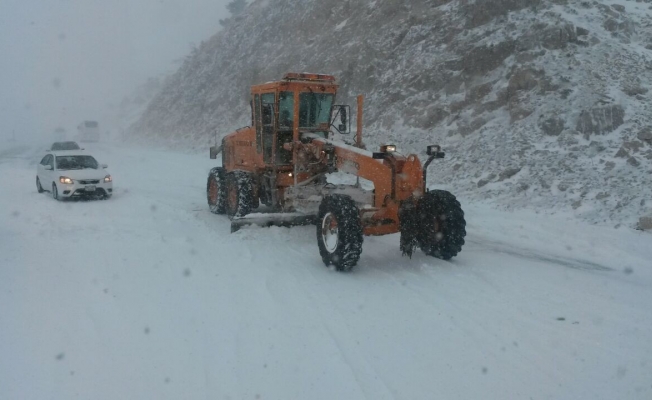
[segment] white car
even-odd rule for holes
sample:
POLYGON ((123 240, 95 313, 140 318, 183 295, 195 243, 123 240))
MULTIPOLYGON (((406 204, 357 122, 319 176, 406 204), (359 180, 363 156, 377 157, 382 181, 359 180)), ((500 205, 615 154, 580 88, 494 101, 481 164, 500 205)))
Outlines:
POLYGON ((106 171, 107 165, 98 163, 94 157, 79 150, 72 151, 54 151, 44 156, 37 168, 36 185, 39 193, 49 191, 54 199, 59 200, 68 198, 93 197, 107 199, 111 197, 113 191, 111 175, 106 171))

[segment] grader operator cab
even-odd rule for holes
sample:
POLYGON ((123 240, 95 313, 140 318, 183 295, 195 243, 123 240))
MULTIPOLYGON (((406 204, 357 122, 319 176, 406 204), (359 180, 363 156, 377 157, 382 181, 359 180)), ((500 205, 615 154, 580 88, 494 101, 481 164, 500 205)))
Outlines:
POLYGON ((448 260, 460 252, 466 234, 464 214, 459 203, 450 192, 439 190, 429 191, 426 186, 426 170, 433 159, 445 157, 439 146, 427 146, 428 161, 423 166, 416 154, 402 155, 391 145, 381 146, 380 151, 373 153, 362 149, 362 98, 358 96, 358 109, 356 146, 332 138, 332 132, 350 133, 350 106, 335 104, 338 86, 333 76, 320 74, 287 73, 282 80, 253 86, 251 90, 252 126, 240 129, 225 136, 220 146, 211 147, 210 155, 213 160, 222 152, 222 166, 213 168, 208 175, 207 194, 210 211, 216 214, 227 214, 231 220, 233 232, 245 225, 285 225, 316 224, 317 242, 322 259, 326 265, 332 264, 340 271, 350 270, 359 261, 364 235, 382 235, 400 232, 400 249, 410 257, 417 246, 427 254, 448 260), (359 186, 329 183, 326 176, 335 172, 344 172, 373 182, 373 190, 366 190, 359 186), (265 206, 266 213, 254 212, 261 204, 265 206))

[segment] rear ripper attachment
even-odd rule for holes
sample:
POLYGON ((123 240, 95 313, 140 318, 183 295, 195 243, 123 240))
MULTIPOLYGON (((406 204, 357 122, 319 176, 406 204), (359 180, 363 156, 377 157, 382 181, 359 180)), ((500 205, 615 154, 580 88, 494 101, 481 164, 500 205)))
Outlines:
POLYGON ((451 193, 440 190, 428 190, 426 185, 427 169, 434 159, 443 159, 445 155, 437 145, 427 146, 427 162, 423 166, 416 154, 402 155, 394 145, 384 145, 375 153, 365 150, 362 141, 362 96, 358 97, 357 128, 354 145, 334 138, 351 133, 350 106, 335 104, 338 85, 333 76, 321 74, 287 73, 282 80, 253 86, 251 90, 251 125, 224 136, 221 146, 211 146, 210 157, 215 160, 222 153, 222 166, 211 169, 207 184, 207 198, 211 212, 230 216, 232 233, 247 225, 270 226, 290 226, 315 224, 318 249, 324 264, 333 266, 340 271, 348 271, 356 265, 362 252, 363 237, 400 233, 400 248, 404 255, 412 256, 418 246, 425 254, 448 260, 460 252, 466 236, 464 215, 459 202, 451 193), (374 188, 368 191, 359 185, 336 185, 327 181, 327 175, 334 172, 347 173, 371 182, 374 188))

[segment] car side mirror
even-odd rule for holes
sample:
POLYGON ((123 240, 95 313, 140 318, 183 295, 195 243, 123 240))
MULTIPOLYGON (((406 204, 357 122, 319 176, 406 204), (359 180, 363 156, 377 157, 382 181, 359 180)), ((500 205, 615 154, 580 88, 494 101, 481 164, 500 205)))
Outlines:
POLYGON ((104 169, 108 168, 108 165, 106 164, 101 164, 101 167, 104 169))
POLYGON ((53 169, 54 168, 50 165, 45 165, 44 168, 45 170, 49 170, 52 171, 53 169))

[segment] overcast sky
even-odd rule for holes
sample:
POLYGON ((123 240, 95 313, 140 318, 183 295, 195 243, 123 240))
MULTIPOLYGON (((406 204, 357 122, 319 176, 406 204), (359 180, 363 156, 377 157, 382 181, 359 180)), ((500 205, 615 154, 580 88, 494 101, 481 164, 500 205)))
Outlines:
POLYGON ((230 0, 0 0, 0 145, 15 132, 17 137, 50 134, 58 125, 72 131, 83 119, 99 119, 110 103, 116 104, 135 87, 149 78, 173 72, 180 64, 174 63, 190 51, 191 46, 209 38, 220 29, 219 20, 228 16, 225 6, 230 0))

